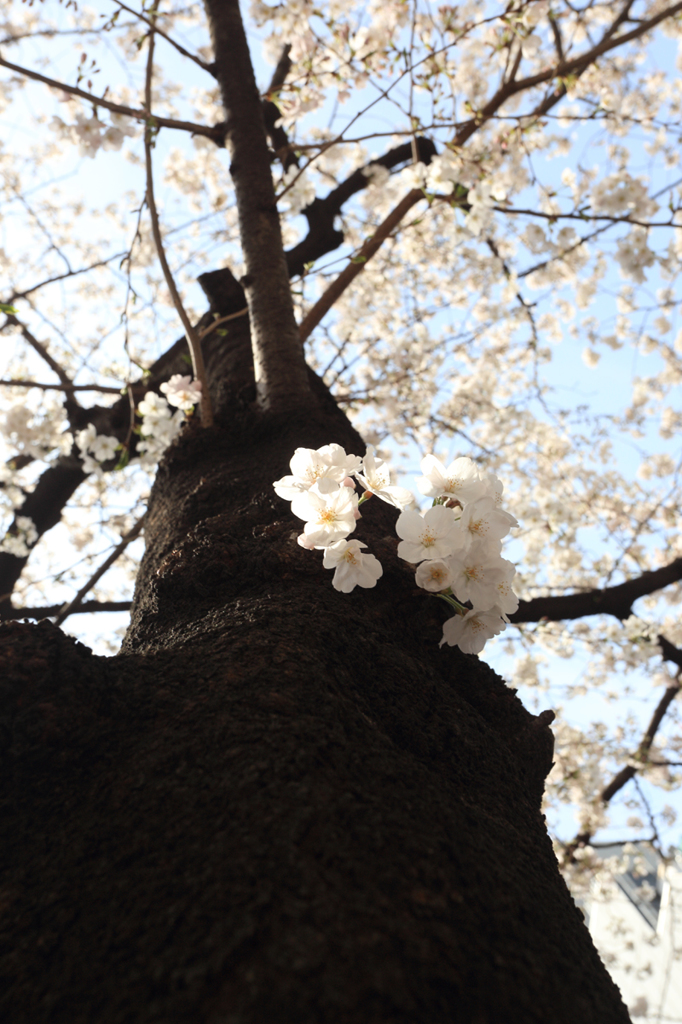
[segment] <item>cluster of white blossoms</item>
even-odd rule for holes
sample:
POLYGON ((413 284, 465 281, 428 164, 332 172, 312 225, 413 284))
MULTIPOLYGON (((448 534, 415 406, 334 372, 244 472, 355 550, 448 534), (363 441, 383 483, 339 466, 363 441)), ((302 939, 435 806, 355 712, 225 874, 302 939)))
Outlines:
POLYGON ((184 416, 179 408, 174 414, 167 399, 155 392, 146 392, 143 402, 139 403, 137 410, 142 417, 140 428, 140 439, 137 445, 137 449, 142 467, 149 467, 156 464, 166 449, 178 434, 184 421, 184 416))
POLYGON ((293 473, 273 483, 278 496, 290 501, 293 513, 305 522, 304 532, 298 537, 298 543, 309 550, 320 549, 324 551, 324 568, 334 568, 333 587, 347 594, 358 585, 367 588, 375 586, 383 571, 376 557, 361 551, 367 545, 357 540, 347 541, 348 535, 353 532, 360 515, 359 506, 374 495, 402 510, 414 500, 411 491, 391 485, 389 467, 376 457, 371 446, 363 459, 346 453, 340 445, 330 444, 317 450, 298 448, 289 464, 293 473), (363 485, 364 493, 359 499, 355 492, 356 482, 353 477, 363 485))
POLYGON ((18 558, 28 557, 31 548, 38 539, 38 533, 32 519, 26 516, 17 516, 14 525, 14 532, 8 532, 0 543, 0 551, 10 554, 18 558))
POLYGON ((371 445, 363 460, 334 443, 315 450, 298 447, 290 463, 291 474, 273 483, 279 497, 290 501, 292 512, 306 523, 297 541, 303 548, 324 550, 323 567, 334 569, 333 587, 347 594, 357 586, 373 588, 384 571, 376 557, 361 550, 367 546, 358 540, 346 540, 356 527, 360 506, 373 495, 402 510, 395 527, 399 537, 398 556, 416 566, 416 585, 446 601, 457 613, 444 624, 442 642, 468 653, 479 654, 489 638, 500 633, 519 602, 511 587, 516 568, 501 556, 501 541, 519 522, 500 507, 503 485, 494 474, 480 471, 472 459, 461 457, 446 467, 431 454, 421 462, 420 491, 433 499, 433 507, 422 513, 407 507, 415 502, 411 491, 390 484, 389 466, 377 458, 371 445), (364 489, 360 499, 355 492, 357 480, 364 489))
POLYGON ((112 125, 107 125, 95 116, 87 117, 80 112, 75 115, 75 123, 67 124, 59 116, 54 116, 50 123, 51 130, 57 134, 59 138, 77 145, 81 156, 93 159, 99 150, 120 150, 126 137, 134 137, 138 131, 127 116, 115 113, 111 114, 112 125))
POLYGON ((161 384, 160 389, 166 397, 153 392, 147 392, 138 407, 138 413, 142 415, 142 422, 140 426, 141 439, 137 446, 142 466, 150 466, 156 464, 165 450, 178 434, 185 420, 185 415, 192 413, 195 404, 201 400, 201 382, 193 381, 191 377, 177 374, 172 376, 168 382, 161 384), (176 412, 172 413, 171 406, 176 407, 176 412))
MULTIPOLYGON (((139 404, 137 410, 142 417, 140 428, 140 440, 137 446, 141 464, 146 467, 156 464, 163 453, 179 432, 187 414, 191 414, 194 407, 201 399, 201 383, 188 376, 177 375, 171 377, 169 381, 160 385, 160 389, 166 397, 150 391, 139 404), (178 411, 173 413, 170 406, 175 406, 178 411)), ((75 441, 80 450, 84 469, 88 473, 101 473, 102 463, 110 461, 123 446, 115 436, 99 435, 94 425, 90 424, 76 434, 75 441)))
POLYGON ((75 435, 76 444, 81 452, 84 471, 88 473, 101 472, 101 464, 112 459, 120 446, 120 442, 116 437, 108 435, 98 435, 94 424, 90 424, 75 435))
POLYGON ((169 381, 160 385, 160 389, 166 396, 168 403, 186 412, 191 410, 201 399, 202 385, 200 381, 194 380, 189 376, 184 376, 177 374, 171 377, 169 381))
MULTIPOLYGON (((167 397, 148 391, 136 410, 143 417, 139 430, 141 436, 137 446, 140 464, 146 468, 156 465, 164 451, 178 434, 187 415, 201 399, 201 383, 188 376, 175 375, 159 387, 167 397), (170 405, 178 407, 174 413, 170 405)), ((112 460, 124 449, 117 437, 97 433, 96 426, 92 423, 75 434, 75 443, 80 452, 84 472, 102 475, 102 465, 112 460)), ((6 552, 18 558, 28 557, 31 548, 39 538, 32 519, 20 515, 15 521, 12 532, 8 532, 0 543, 0 552, 6 552)), ((6 429, 13 439, 27 434, 27 424, 33 414, 25 407, 14 406, 6 416, 6 429)), ((25 496, 21 488, 12 486, 12 471, 5 466, 0 468, 0 485, 5 499, 15 507, 20 506, 25 496)), ((71 433, 64 435, 66 451, 71 446, 71 433)))

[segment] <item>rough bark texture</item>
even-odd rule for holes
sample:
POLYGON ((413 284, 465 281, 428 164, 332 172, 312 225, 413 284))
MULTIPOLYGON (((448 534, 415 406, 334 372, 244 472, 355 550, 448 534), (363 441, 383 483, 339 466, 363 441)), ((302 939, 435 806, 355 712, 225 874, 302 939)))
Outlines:
POLYGON ((214 429, 187 429, 164 459, 150 500, 147 548, 123 653, 110 659, 96 657, 48 623, 0 626, 3 849, 0 932, 0 1017, 15 1024, 473 1024, 626 1024, 628 1016, 557 870, 539 809, 543 780, 551 762, 550 730, 524 709, 512 691, 480 660, 437 645, 444 611, 415 587, 412 574, 395 556, 394 509, 370 502, 357 532, 384 563, 385 574, 375 590, 338 594, 320 558, 294 543, 300 525, 272 489, 296 446, 318 446, 333 440, 360 454, 361 441, 314 376, 309 406, 284 418, 256 411, 246 324, 237 319, 213 357, 211 376, 220 380, 214 429))
POLYGON ((235 190, 246 273, 242 281, 250 310, 257 385, 263 407, 279 412, 289 410, 307 398, 307 374, 291 299, 288 270, 282 247, 281 232, 271 172, 262 102, 256 85, 238 0, 204 0, 215 54, 214 71, 219 83, 226 114, 226 140, 232 159, 230 170, 235 190))

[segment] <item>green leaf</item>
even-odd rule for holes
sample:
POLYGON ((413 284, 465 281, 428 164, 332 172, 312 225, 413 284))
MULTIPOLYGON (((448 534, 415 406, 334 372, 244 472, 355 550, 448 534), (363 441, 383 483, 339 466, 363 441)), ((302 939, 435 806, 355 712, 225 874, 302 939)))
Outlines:
POLYGON ((3 303, 0 303, 0 312, 8 314, 15 314, 19 311, 11 305, 3 303))
POLYGON ((116 466, 115 465, 115 470, 122 470, 129 464, 130 454, 129 449, 126 445, 122 450, 120 458, 116 466))

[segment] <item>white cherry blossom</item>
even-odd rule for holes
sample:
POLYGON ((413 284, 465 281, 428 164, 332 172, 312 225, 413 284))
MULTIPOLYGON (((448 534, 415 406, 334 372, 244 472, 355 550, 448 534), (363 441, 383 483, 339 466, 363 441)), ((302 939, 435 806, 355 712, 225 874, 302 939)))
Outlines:
POLYGON ((171 377, 169 381, 161 384, 159 389, 165 394, 169 404, 185 411, 191 410, 201 399, 202 386, 201 381, 193 380, 191 376, 176 374, 171 377))
POLYGON ((101 464, 114 458, 120 446, 119 440, 115 437, 108 435, 98 435, 95 426, 91 423, 85 428, 76 433, 75 440, 76 444, 80 450, 84 469, 88 473, 101 471, 101 464))
POLYGON ((291 505, 294 514, 306 522, 304 533, 309 542, 316 547, 325 547, 348 536, 356 527, 355 513, 357 509, 358 498, 350 488, 343 487, 332 493, 322 494, 316 485, 307 491, 297 494, 291 505))
POLYGON ((332 582, 334 588, 344 593, 350 593, 356 585, 365 588, 373 588, 383 573, 382 565, 374 555, 364 553, 359 549, 366 548, 365 544, 355 539, 350 541, 341 540, 334 543, 325 548, 323 562, 324 568, 336 568, 332 582))
POLYGON ((480 541, 499 552, 501 539, 509 533, 510 529, 519 525, 517 520, 510 513, 497 508, 493 498, 487 496, 467 504, 463 511, 459 522, 460 528, 471 542, 480 541))
POLYGON ((396 531, 402 542, 398 546, 398 556, 415 565, 425 559, 442 559, 453 553, 461 544, 461 536, 453 510, 440 504, 427 510, 422 517, 418 511, 409 510, 402 512, 396 523, 396 531))
POLYGON ((291 474, 284 477, 274 483, 274 488, 279 497, 291 501, 298 495, 314 486, 322 493, 330 493, 338 488, 349 474, 357 470, 361 461, 359 457, 347 454, 341 445, 333 443, 317 449, 297 448, 290 462, 291 474))
POLYGON ((30 553, 30 549, 38 539, 38 533, 32 518, 25 516, 18 516, 15 521, 13 531, 6 534, 0 545, 0 550, 18 558, 26 558, 30 553))
POLYGON ((443 626, 443 635, 440 645, 458 646, 464 653, 473 654, 480 654, 484 647, 487 640, 501 633, 506 628, 500 608, 492 607, 486 610, 471 610, 463 616, 457 615, 447 620, 443 626))
POLYGON ((438 592, 446 590, 451 586, 452 580, 452 572, 447 562, 441 559, 425 560, 418 566, 415 576, 417 586, 431 592, 438 592))
POLYGON ((382 460, 376 458, 374 451, 370 446, 362 462, 363 473, 355 471, 358 480, 367 491, 375 495, 382 500, 402 510, 414 501, 414 496, 408 489, 390 484, 390 467, 382 460))
POLYGON ((500 559, 505 574, 496 585, 497 595, 496 605, 501 609, 505 616, 511 615, 518 610, 519 604, 519 599, 512 589, 512 581, 516 573, 516 569, 512 562, 505 559, 500 559))
POLYGON ((447 561, 452 573, 452 591, 461 602, 471 601, 475 609, 485 610, 497 604, 499 597, 499 586, 507 577, 507 569, 503 561, 483 543, 477 542, 470 547, 468 551, 452 555, 447 561))
POLYGON ((445 496, 460 501, 463 505, 484 495, 486 491, 486 484, 473 460, 465 457, 456 458, 447 468, 434 455, 426 455, 421 462, 421 470, 423 475, 417 482, 418 489, 428 497, 436 498, 445 496))

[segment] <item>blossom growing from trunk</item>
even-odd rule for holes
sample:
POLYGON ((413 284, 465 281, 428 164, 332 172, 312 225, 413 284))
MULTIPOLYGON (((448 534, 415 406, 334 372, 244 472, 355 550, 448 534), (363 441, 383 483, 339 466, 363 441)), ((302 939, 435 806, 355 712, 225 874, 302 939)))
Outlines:
POLYGON ((304 448, 297 448, 290 462, 291 474, 283 477, 273 485, 277 495, 285 500, 293 501, 296 496, 316 485, 321 494, 335 492, 348 475, 358 469, 361 461, 359 457, 347 454, 339 444, 330 444, 315 450, 304 448))
POLYGON ((356 523, 354 514, 358 504, 358 498, 350 488, 343 487, 330 494, 322 494, 316 485, 307 491, 297 494, 292 503, 291 507, 294 514, 306 522, 304 533, 308 541, 316 547, 323 548, 343 539, 355 529, 356 523))
POLYGON ((491 549, 495 549, 499 551, 501 539, 509 533, 510 529, 519 525, 516 519, 509 513, 497 507, 494 498, 485 496, 467 504, 462 513, 460 520, 460 528, 470 542, 482 541, 491 549))
MULTIPOLYGON (((398 556, 417 566, 415 579, 419 587, 444 599, 458 614, 445 624, 443 642, 458 646, 467 653, 480 653, 487 639, 503 630, 509 615, 518 609, 518 599, 510 587, 516 568, 500 556, 501 540, 518 521, 501 509, 502 484, 493 473, 481 473, 470 458, 457 459, 447 469, 431 455, 421 462, 425 476, 420 483, 438 499, 450 496, 454 501, 436 501, 428 511, 403 510, 397 520, 398 556), (464 602, 470 602, 474 607, 469 611, 464 602)), ((384 571, 375 556, 361 551, 367 546, 359 540, 346 540, 360 517, 358 505, 373 494, 399 508, 413 500, 411 492, 391 485, 387 464, 377 458, 371 445, 362 461, 332 443, 317 450, 298 448, 290 463, 292 474, 273 483, 277 495, 291 502, 292 512, 305 522, 304 532, 297 537, 297 543, 306 550, 323 549, 323 567, 334 569, 333 587, 346 594, 356 587, 373 588, 384 571), (366 490, 359 499, 351 473, 366 490)))
POLYGON ((31 548, 38 539, 38 533, 32 519, 26 516, 18 516, 15 521, 13 531, 6 534, 0 545, 0 551, 4 552, 19 558, 28 557, 31 548))
POLYGON ((390 471, 388 465, 383 461, 376 458, 373 447, 368 445, 368 450, 362 462, 363 472, 356 472, 357 479, 367 491, 372 493, 382 500, 402 510, 412 503, 414 499, 412 492, 402 487, 391 485, 390 480, 390 471))
POLYGON ((446 561, 438 559, 424 561, 418 566, 415 577, 417 585, 421 588, 431 592, 438 592, 446 590, 451 586, 452 580, 452 572, 446 561))
POLYGON ((171 377, 169 381, 160 385, 160 390, 166 395, 168 403, 185 411, 191 410, 201 399, 202 384, 197 379, 193 381, 191 377, 177 374, 171 377))
POLYGON ((138 404, 137 411, 150 424, 154 421, 168 419, 171 414, 167 400, 155 392, 150 391, 145 393, 144 399, 138 404))
POLYGON ((486 610, 497 604, 500 593, 498 589, 499 585, 507 580, 509 563, 506 563, 481 542, 475 544, 466 552, 452 555, 447 561, 452 573, 452 590, 460 601, 471 601, 475 609, 486 610))
POLYGON ((457 500, 463 505, 470 501, 475 501, 486 493, 486 483, 473 460, 463 456, 456 459, 446 468, 434 455, 426 455, 421 462, 422 477, 416 483, 423 494, 432 498, 445 497, 457 500))
POLYGON ((501 609, 505 616, 512 614, 518 610, 519 604, 519 598, 511 588, 511 584, 516 572, 514 565, 506 559, 500 559, 505 569, 505 576, 497 583, 497 604, 501 609))
POLYGON ((184 420, 182 410, 177 410, 173 414, 168 402, 163 396, 153 392, 147 392, 143 401, 139 403, 137 411, 142 417, 140 428, 141 438, 137 446, 138 455, 143 466, 148 466, 159 460, 162 454, 180 431, 184 420))
POLYGON ((383 573, 382 565, 374 555, 362 553, 360 549, 367 546, 363 543, 357 540, 348 541, 342 540, 325 547, 323 562, 324 568, 336 568, 332 582, 334 588, 344 593, 350 593, 356 585, 366 588, 373 588, 383 573))
POLYGON ((88 473, 100 471, 100 463, 105 462, 113 458, 120 444, 117 438, 109 435, 98 435, 94 424, 88 424, 88 426, 77 433, 75 438, 76 444, 82 454, 83 469, 88 473))
POLYGON ((461 546, 461 536, 453 510, 440 504, 427 510, 423 516, 417 511, 403 511, 396 522, 396 531, 401 539, 398 549, 398 556, 415 565, 426 559, 442 559, 454 553, 461 546))
POLYGON ((500 508, 503 498, 504 485, 497 475, 493 471, 488 471, 482 474, 482 478, 485 484, 484 496, 492 498, 496 508, 500 508))
POLYGON ((458 646, 464 653, 473 654, 479 654, 483 649, 487 640, 503 631, 505 627, 501 611, 498 607, 493 607, 487 610, 478 610, 474 609, 468 612, 464 616, 456 615, 446 621, 443 626, 443 636, 439 645, 458 646))

